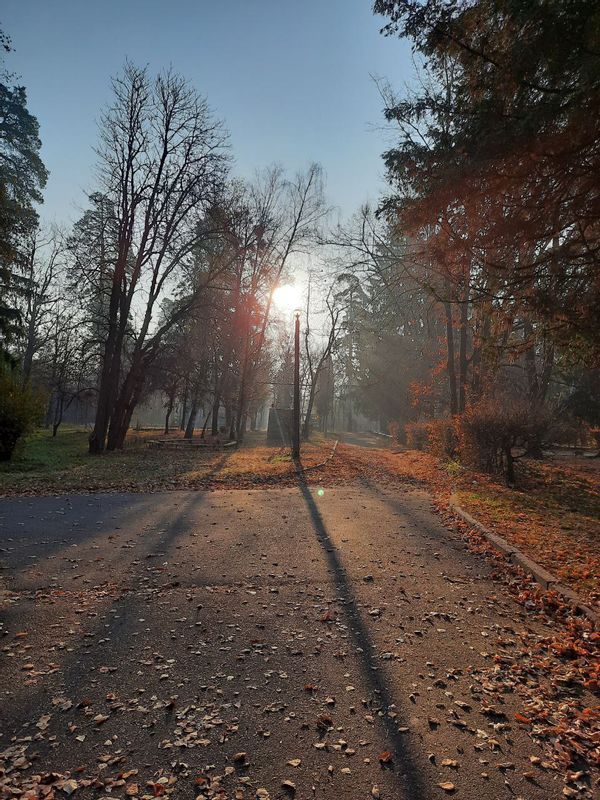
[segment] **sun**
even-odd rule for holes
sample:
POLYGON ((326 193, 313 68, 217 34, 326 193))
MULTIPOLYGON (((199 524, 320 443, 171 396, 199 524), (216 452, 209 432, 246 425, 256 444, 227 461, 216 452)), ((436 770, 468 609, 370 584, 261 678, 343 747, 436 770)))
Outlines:
POLYGON ((290 312, 298 308, 300 303, 300 294, 298 288, 294 285, 289 284, 276 287, 272 296, 274 305, 282 311, 290 312))

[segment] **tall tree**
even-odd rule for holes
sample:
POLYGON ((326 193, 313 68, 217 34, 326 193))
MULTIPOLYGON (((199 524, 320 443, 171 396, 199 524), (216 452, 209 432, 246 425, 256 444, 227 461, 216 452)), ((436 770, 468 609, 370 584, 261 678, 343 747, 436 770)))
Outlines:
POLYGON ((279 165, 259 172, 253 181, 237 184, 233 200, 223 211, 224 218, 221 226, 224 231, 231 265, 226 275, 228 325, 223 337, 224 346, 215 375, 215 411, 225 394, 230 395, 226 408, 231 436, 242 442, 251 410, 256 409, 264 391, 259 381, 259 374, 267 369, 266 349, 274 290, 293 267, 294 259, 315 241, 317 226, 326 212, 323 193, 322 171, 318 165, 313 164, 290 180, 279 165))
MULTIPOLYGON (((309 280, 307 295, 304 335, 306 394, 302 435, 304 439, 308 439, 310 434, 312 413, 319 390, 329 391, 326 383, 322 380, 322 376, 330 366, 341 331, 344 308, 338 301, 335 293, 330 289, 325 299, 326 317, 323 329, 315 344, 311 339, 311 281, 309 280)), ((325 402, 322 407, 327 407, 325 402)))
POLYGON ((20 304, 20 312, 23 324, 23 331, 19 351, 22 376, 26 383, 30 378, 34 361, 51 335, 54 308, 60 300, 60 296, 63 289, 60 273, 63 267, 64 244, 62 236, 58 230, 44 231, 37 228, 27 237, 23 247, 22 273, 29 286, 20 304))
POLYGON ((452 94, 424 92, 388 107, 386 116, 402 124, 401 143, 385 156, 391 180, 399 187, 405 218, 416 215, 422 225, 435 225, 451 211, 469 219, 467 243, 477 230, 480 263, 522 295, 530 311, 546 319, 558 342, 579 338, 595 361, 600 357, 597 332, 600 328, 600 194, 597 177, 600 167, 600 33, 597 4, 589 0, 551 3, 541 0, 521 4, 506 0, 477 0, 471 3, 449 0, 375 0, 374 9, 388 18, 384 32, 409 37, 439 86, 449 64, 452 70, 452 94), (451 121, 451 135, 446 137, 442 119, 451 121))
POLYGON ((10 40, 0 29, 0 355, 7 358, 8 348, 22 324, 17 300, 26 296, 31 287, 27 277, 22 274, 20 261, 22 240, 36 227, 37 215, 34 205, 42 202, 42 191, 47 179, 47 173, 39 154, 41 146, 38 121, 28 110, 25 87, 13 83, 14 77, 7 72, 4 66, 4 55, 12 50, 10 40))
POLYGON ((156 326, 156 313, 166 292, 174 290, 186 271, 193 267, 195 254, 208 233, 202 223, 209 207, 220 193, 226 168, 225 134, 220 123, 213 118, 207 104, 184 79, 170 71, 151 79, 148 70, 127 63, 122 74, 113 81, 113 103, 102 115, 100 143, 98 149, 101 190, 115 208, 117 235, 115 260, 110 269, 110 290, 95 424, 90 439, 90 452, 122 447, 134 408, 142 392, 146 373, 157 354, 163 335, 197 303, 212 275, 186 273, 186 301, 177 305, 173 315, 156 326), (126 334, 133 321, 134 332, 127 344, 126 334))

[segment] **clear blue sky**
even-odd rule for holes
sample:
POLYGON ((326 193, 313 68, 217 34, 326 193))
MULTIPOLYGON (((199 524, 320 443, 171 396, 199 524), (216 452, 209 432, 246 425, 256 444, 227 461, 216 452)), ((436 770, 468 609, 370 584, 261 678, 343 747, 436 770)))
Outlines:
POLYGON ((381 100, 370 74, 387 78, 399 89, 413 74, 408 43, 379 35, 382 20, 372 15, 370 0, 3 0, 0 25, 12 39, 15 51, 7 56, 6 67, 19 75, 28 92, 29 106, 40 122, 44 161, 51 172, 42 217, 60 222, 75 219, 85 205, 85 193, 93 188, 94 143, 99 110, 110 98, 109 78, 120 70, 126 57, 157 70, 170 64, 194 83, 229 129, 237 174, 250 177, 256 168, 278 161, 293 171, 314 160, 320 162, 326 170, 329 200, 348 215, 367 199, 375 200, 383 184, 381 154, 388 144, 382 128, 381 100))

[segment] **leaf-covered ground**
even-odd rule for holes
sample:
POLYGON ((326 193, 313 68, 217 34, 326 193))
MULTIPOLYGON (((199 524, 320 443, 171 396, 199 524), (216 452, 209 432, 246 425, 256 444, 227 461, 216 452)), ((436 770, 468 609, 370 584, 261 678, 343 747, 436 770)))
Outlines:
POLYGON ((133 436, 124 452, 91 459, 85 452, 85 432, 65 431, 54 441, 39 434, 0 475, 1 492, 17 497, 4 506, 0 599, 8 613, 3 649, 5 685, 17 688, 0 715, 13 720, 0 735, 0 797, 51 798, 88 796, 236 798, 350 796, 353 784, 384 798, 405 796, 393 786, 400 753, 384 726, 375 746, 367 728, 383 718, 427 757, 417 771, 430 782, 432 797, 454 794, 468 798, 593 797, 600 784, 600 635, 556 596, 543 591, 447 510, 454 486, 464 507, 580 591, 590 603, 597 601, 597 461, 531 462, 521 465, 519 490, 442 464, 426 453, 354 447, 322 439, 302 448, 305 477, 312 487, 310 500, 285 449, 265 447, 255 435, 244 449, 212 452, 149 449, 143 435, 133 436), (381 681, 370 687, 350 663, 363 652, 372 652, 381 681), (265 492, 154 492, 189 488, 285 490, 265 492), (348 686, 370 699, 358 714, 348 686), (426 509, 432 495, 446 528, 426 509), (31 495, 66 495, 70 498, 42 498, 32 507, 31 495), (135 754, 127 742, 147 741, 146 745, 135 754), (360 630, 371 640, 346 642, 360 630), (342 714, 340 696, 351 698, 342 714), (309 513, 297 503, 303 492, 309 513), (382 701, 388 678, 392 693, 382 701), (582 557, 591 574, 579 571, 582 557))
MULTIPOLYGON (((0 508, 0 559, 3 577, 0 661, 0 797, 35 800, 174 797, 178 800, 331 800, 436 800, 447 795, 470 800, 593 798, 599 789, 600 723, 597 714, 597 645, 588 623, 546 605, 547 599, 520 574, 507 572, 482 544, 439 521, 427 493, 409 482, 384 487, 366 480, 336 487, 310 487, 299 480, 292 489, 107 494, 7 499, 0 508)), ((358 466, 352 451, 344 461, 347 471, 358 466)))
MULTIPOLYGON (((360 448, 339 443, 334 458, 330 458, 334 441, 322 438, 302 446, 302 462, 312 481, 326 485, 342 485, 356 481, 392 486, 410 484, 429 489, 443 508, 454 486, 461 506, 557 576, 566 585, 570 586, 592 607, 600 610, 600 459, 562 458, 544 462, 529 461, 520 463, 517 489, 509 488, 499 480, 444 465, 427 453, 412 451, 393 452, 384 448, 360 448)), ((251 433, 244 448, 218 451, 149 448, 147 440, 156 437, 156 432, 131 433, 124 451, 91 458, 87 453, 87 432, 79 430, 64 430, 54 439, 42 431, 29 441, 11 464, 0 465, 0 495, 35 495, 105 491, 155 491, 173 489, 280 487, 296 485, 297 473, 286 448, 266 447, 263 433, 251 433)))
POLYGON ((520 466, 518 489, 512 489, 483 475, 462 475, 458 482, 458 498, 461 506, 558 577, 560 581, 574 589, 591 606, 600 611, 600 461, 580 458, 566 459, 560 458, 549 463, 530 461, 520 466))
MULTIPOLYGON (((216 449, 187 448, 183 445, 161 448, 150 447, 147 440, 156 438, 156 432, 131 432, 124 450, 91 457, 87 452, 87 431, 64 430, 54 439, 45 431, 39 432, 28 441, 12 462, 0 465, 0 495, 41 495, 103 491, 148 491, 203 488, 215 485, 230 486, 280 484, 281 480, 293 480, 296 473, 288 449, 263 446, 264 435, 248 435, 248 445, 240 449, 216 449)), ((308 467, 313 467, 326 459, 332 450, 333 442, 324 441, 319 444, 308 444, 303 447, 303 463, 308 467)), ((172 437, 174 442, 180 439, 180 433, 172 437)))

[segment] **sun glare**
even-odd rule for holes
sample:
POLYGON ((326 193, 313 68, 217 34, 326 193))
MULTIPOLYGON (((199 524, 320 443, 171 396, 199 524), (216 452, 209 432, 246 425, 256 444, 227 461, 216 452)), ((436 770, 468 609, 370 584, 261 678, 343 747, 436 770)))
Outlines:
POLYGON ((273 292, 273 302, 277 308, 283 311, 290 312, 299 307, 300 301, 300 294, 297 286, 293 285, 280 285, 273 292))

